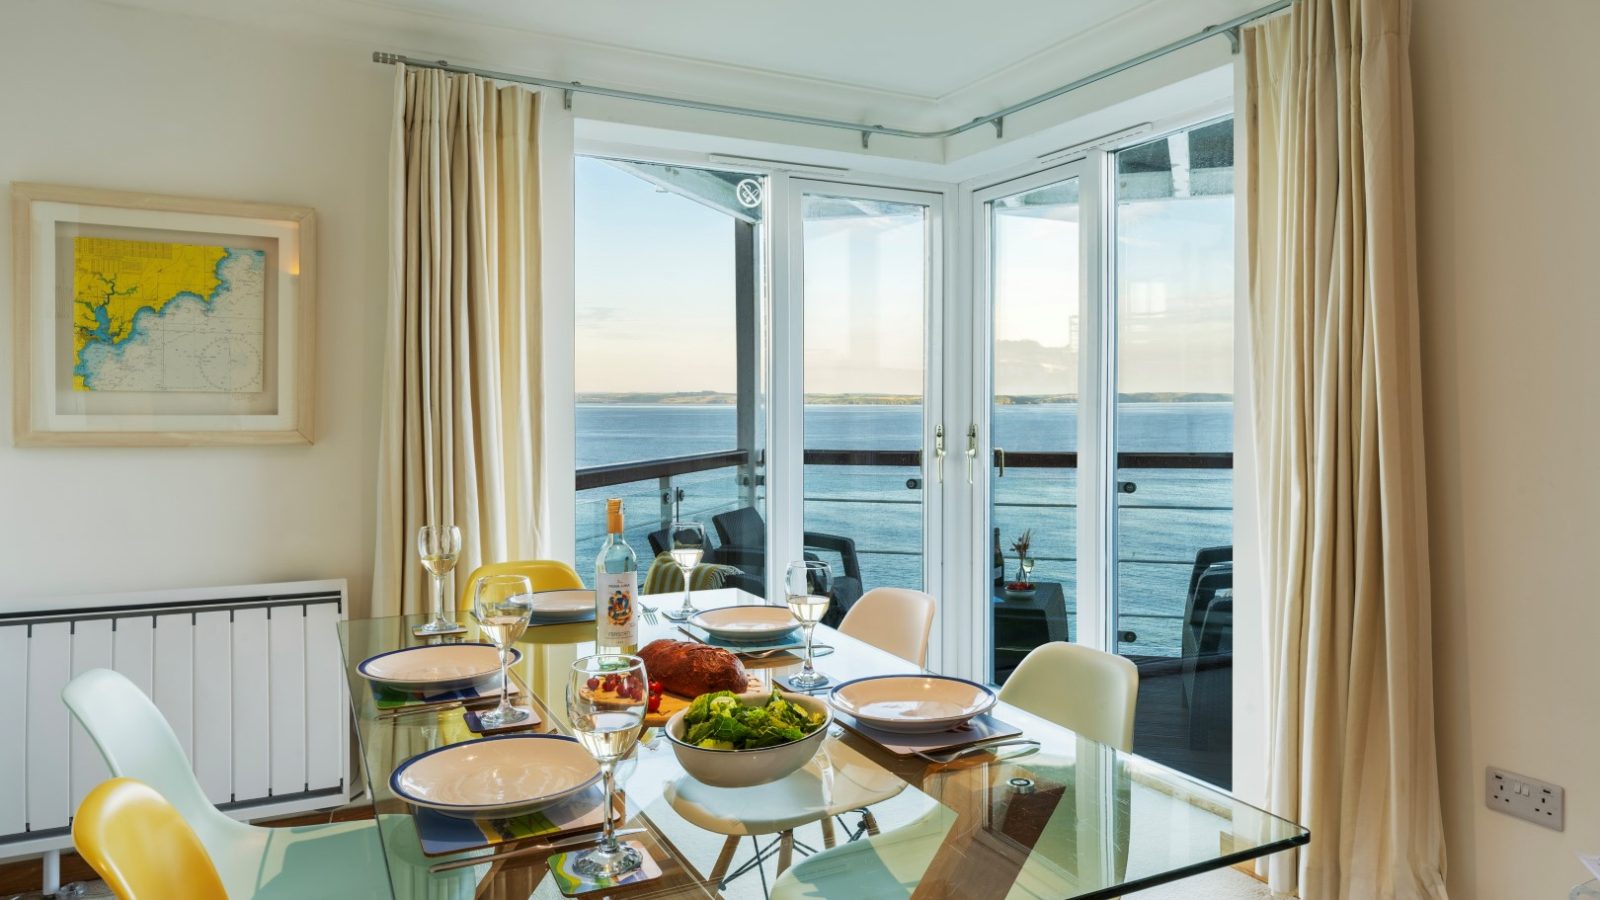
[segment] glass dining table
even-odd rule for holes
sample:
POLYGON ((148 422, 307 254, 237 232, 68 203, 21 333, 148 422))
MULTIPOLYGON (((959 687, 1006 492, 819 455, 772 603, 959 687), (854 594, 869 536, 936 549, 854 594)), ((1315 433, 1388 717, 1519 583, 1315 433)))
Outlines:
MULTIPOLYGON (((835 725, 808 766, 778 782, 742 790, 707 787, 686 775, 667 740, 651 728, 618 772, 626 823, 662 871, 656 879, 586 895, 596 897, 755 897, 794 898, 993 897, 1086 900, 1116 897, 1308 843, 1308 831, 1167 767, 1090 740, 1003 702, 990 713, 1038 744, 1003 746, 940 763, 918 756, 898 756, 856 731, 835 725), (784 871, 769 885, 764 867, 747 863, 758 849, 784 871)), ((424 615, 346 621, 339 628, 362 763, 395 898, 553 898, 561 896, 547 864, 548 857, 571 847, 539 851, 539 839, 434 857, 423 853, 413 808, 390 791, 389 776, 407 759, 442 746, 472 739, 459 705, 416 711, 384 709, 355 667, 370 656, 431 641, 411 635, 424 615)), ((513 674, 542 720, 534 731, 567 733, 563 698, 570 665, 594 651, 594 623, 533 625, 519 642, 513 674)), ((919 672, 917 666, 831 629, 818 627, 816 668, 838 683, 858 677, 919 672)), ((786 652, 744 663, 765 688, 799 668, 800 660, 786 652)), ((701 608, 765 603, 747 592, 725 589, 694 593, 694 603, 701 608)), ((641 622, 641 644, 661 637, 686 638, 672 622, 641 622)), ((457 640, 483 641, 472 624, 457 640)))

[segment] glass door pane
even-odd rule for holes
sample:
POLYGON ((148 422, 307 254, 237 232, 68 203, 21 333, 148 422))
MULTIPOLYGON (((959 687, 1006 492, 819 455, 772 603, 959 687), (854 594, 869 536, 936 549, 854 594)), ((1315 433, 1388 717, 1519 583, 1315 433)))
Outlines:
POLYGON ((864 591, 879 586, 923 588, 926 538, 923 463, 930 236, 929 205, 892 199, 900 192, 834 192, 802 190, 804 341, 804 524, 806 553, 833 563, 836 577, 834 620, 864 591))
POLYGON ((1225 788, 1231 785, 1232 681, 1232 473, 1234 252, 1232 119, 1215 122, 1115 153, 1116 392, 1117 508, 1115 527, 1114 624, 1117 650, 1139 664, 1142 678, 1134 750, 1225 788))
POLYGON ((991 678, 1002 684, 1029 650, 1044 642, 1076 640, 1077 551, 1080 318, 1083 286, 1080 181, 1074 177, 988 201, 989 286, 992 314, 992 394, 989 413, 993 468, 989 474, 992 563, 991 678), (1023 573, 1023 559, 1031 560, 1030 571, 1023 573), (1026 558, 1018 553, 1027 538, 1026 558))
MULTIPOLYGON (((758 519, 764 512, 763 466, 764 416, 763 202, 748 199, 764 195, 765 178, 748 174, 642 161, 579 156, 575 163, 576 280, 575 347, 577 497, 575 562, 586 583, 593 579, 595 558, 605 535, 605 499, 620 496, 626 503, 626 537, 639 556, 642 582, 674 512, 701 522, 712 535, 715 518, 753 509, 758 519)), ((761 552, 746 553, 723 542, 706 559, 742 569, 728 584, 764 594, 761 552)))

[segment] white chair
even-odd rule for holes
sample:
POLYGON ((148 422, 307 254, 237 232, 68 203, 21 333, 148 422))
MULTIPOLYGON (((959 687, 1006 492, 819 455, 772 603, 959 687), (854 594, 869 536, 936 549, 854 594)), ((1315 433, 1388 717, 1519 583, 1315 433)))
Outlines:
POLYGON ((1022 661, 999 692, 999 699, 1071 730, 1080 735, 1125 751, 1131 751, 1139 683, 1138 668, 1125 657, 1066 642, 1050 642, 1036 647, 1022 661))
MULTIPOLYGON (((377 829, 410 831, 410 816, 382 816, 379 820, 268 828, 237 821, 213 806, 205 795, 177 739, 158 708, 136 685, 117 672, 96 668, 73 678, 63 690, 62 699, 96 744, 113 776, 141 780, 172 804, 196 834, 215 865, 229 897, 302 899, 391 897, 391 880, 417 882, 424 897, 469 896, 473 877, 429 877, 421 860, 397 860, 388 867, 377 829)), ((391 835, 391 846, 417 846, 415 833, 391 835)))
POLYGON ((928 642, 935 611, 935 602, 932 596, 921 591, 901 588, 879 587, 868 591, 853 604, 839 625, 839 631, 922 667, 926 665, 928 642))

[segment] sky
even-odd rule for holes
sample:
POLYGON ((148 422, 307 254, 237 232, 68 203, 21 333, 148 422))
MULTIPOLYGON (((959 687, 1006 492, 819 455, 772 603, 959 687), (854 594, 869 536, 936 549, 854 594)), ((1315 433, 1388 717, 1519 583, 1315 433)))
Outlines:
MULTIPOLYGON (((735 390, 733 218, 656 186, 599 160, 579 157, 576 170, 577 242, 576 384, 578 392, 662 392, 735 390)), ((1118 390, 1232 392, 1233 225, 1231 196, 1122 203, 1118 207, 1118 390)), ((812 220, 805 223, 806 392, 920 394, 924 359, 925 227, 917 208, 902 205, 873 216, 812 220)), ((1075 393, 1079 334, 1077 224, 1070 215, 1049 217, 1001 212, 995 226, 995 389, 1002 394, 1075 393)))

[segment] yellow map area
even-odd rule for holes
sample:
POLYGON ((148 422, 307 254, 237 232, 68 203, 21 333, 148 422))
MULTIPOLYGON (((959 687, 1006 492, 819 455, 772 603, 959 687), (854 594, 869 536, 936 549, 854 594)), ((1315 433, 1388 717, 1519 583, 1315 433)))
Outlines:
MULTIPOLYGON (((74 238, 74 323, 75 357, 81 359, 85 348, 96 343, 115 345, 129 339, 136 313, 146 308, 159 314, 167 304, 181 295, 193 294, 209 302, 220 285, 216 268, 227 252, 224 247, 86 237, 74 238)), ((74 388, 81 391, 89 390, 81 373, 74 373, 74 388)))

